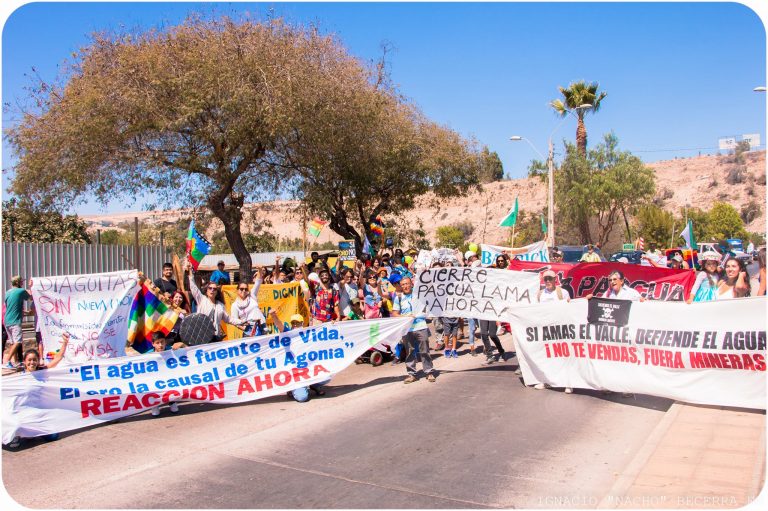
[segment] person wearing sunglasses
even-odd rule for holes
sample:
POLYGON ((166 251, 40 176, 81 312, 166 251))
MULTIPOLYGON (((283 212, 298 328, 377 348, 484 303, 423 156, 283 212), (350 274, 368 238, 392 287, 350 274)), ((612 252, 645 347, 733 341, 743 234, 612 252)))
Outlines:
MULTIPOLYGON (((603 294, 603 298, 637 301, 645 301, 645 298, 643 297, 634 289, 625 284, 625 277, 621 271, 615 270, 609 276, 609 289, 603 294)), ((585 297, 590 300, 594 294, 590 294, 585 297)))
POLYGON ((233 319, 242 325, 245 336, 256 336, 265 334, 265 329, 266 320, 258 303, 258 293, 263 281, 263 275, 264 271, 263 267, 258 267, 253 278, 253 286, 251 290, 246 282, 240 282, 237 286, 237 297, 231 307, 230 314, 233 319))
POLYGON ((189 270, 191 274, 189 280, 190 288, 190 292, 197 304, 197 312, 204 315, 208 316, 214 325, 215 335, 213 341, 220 341, 224 339, 225 333, 221 326, 222 322, 241 328, 241 323, 230 317, 226 310, 225 306, 219 285, 213 282, 209 282, 205 287, 205 295, 201 292, 194 280, 194 272, 188 260, 185 264, 185 270, 189 270))

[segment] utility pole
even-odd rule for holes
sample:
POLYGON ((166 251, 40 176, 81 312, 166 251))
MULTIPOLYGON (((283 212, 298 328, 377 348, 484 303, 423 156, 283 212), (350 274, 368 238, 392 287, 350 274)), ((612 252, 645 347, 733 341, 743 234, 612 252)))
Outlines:
POLYGON ((554 148, 551 136, 549 142, 548 165, 548 247, 555 247, 555 233, 554 210, 554 148))

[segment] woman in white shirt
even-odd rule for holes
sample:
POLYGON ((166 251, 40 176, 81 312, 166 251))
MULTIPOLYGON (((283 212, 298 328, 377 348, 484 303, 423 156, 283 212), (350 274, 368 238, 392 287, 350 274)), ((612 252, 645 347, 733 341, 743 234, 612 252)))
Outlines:
POLYGON ((189 270, 191 274, 189 281, 190 285, 190 291, 197 304, 197 313, 208 316, 214 325, 215 333, 215 341, 221 341, 225 337, 225 333, 221 326, 222 322, 230 324, 240 328, 240 323, 235 320, 231 319, 226 310, 220 291, 219 285, 213 282, 207 283, 205 295, 202 293, 194 281, 194 272, 188 260, 185 265, 185 269, 189 270))
POLYGON ((266 334, 265 330, 266 320, 258 304, 258 293, 263 280, 262 274, 265 270, 260 266, 254 275, 253 282, 254 284, 249 294, 248 284, 244 281, 237 284, 237 298, 232 304, 230 312, 230 317, 244 327, 244 336, 256 336, 266 334))
POLYGON ((737 259, 731 258, 726 261, 724 271, 725 277, 719 282, 716 299, 720 300, 746 297, 750 296, 749 276, 745 264, 737 259))

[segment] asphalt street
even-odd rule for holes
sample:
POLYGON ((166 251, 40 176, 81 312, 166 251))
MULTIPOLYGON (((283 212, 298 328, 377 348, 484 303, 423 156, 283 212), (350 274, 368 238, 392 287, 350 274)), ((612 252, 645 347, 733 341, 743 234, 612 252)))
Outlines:
MULTIPOLYGON (((515 372, 516 359, 486 367, 481 366, 482 356, 472 357, 467 353, 456 359, 435 358, 440 373, 435 384, 424 380, 404 386, 405 365, 353 365, 333 379, 325 396, 300 404, 279 396, 241 405, 182 404, 176 416, 166 410, 156 419, 145 413, 102 426, 65 433, 55 443, 33 439, 17 451, 2 451, 2 471, 6 492, 19 504, 33 508, 494 508, 595 508, 672 403, 668 400, 641 395, 630 398, 578 390, 570 396, 559 390, 536 390, 524 387, 515 372)), ((509 335, 501 337, 506 347, 513 343, 509 335)))

